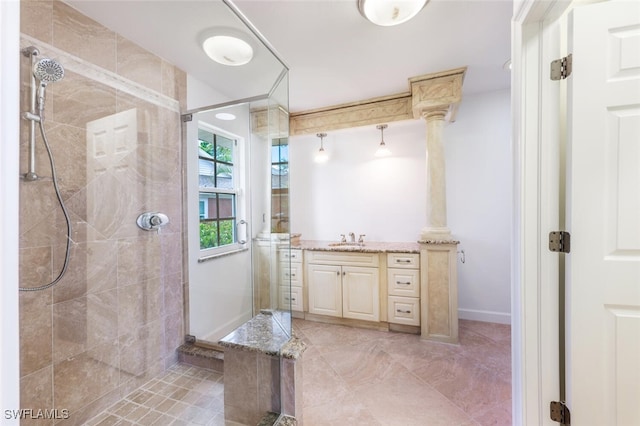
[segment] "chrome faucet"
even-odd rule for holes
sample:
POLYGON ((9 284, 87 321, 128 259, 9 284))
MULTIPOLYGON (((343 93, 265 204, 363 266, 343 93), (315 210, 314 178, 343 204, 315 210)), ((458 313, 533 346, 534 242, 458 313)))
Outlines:
POLYGON ((349 233, 350 241, 351 243, 355 243, 356 242, 355 239, 355 234, 352 232, 349 233))
POLYGON ((346 243, 346 241, 347 243, 345 234, 340 234, 341 240, 340 242, 342 243, 346 243))

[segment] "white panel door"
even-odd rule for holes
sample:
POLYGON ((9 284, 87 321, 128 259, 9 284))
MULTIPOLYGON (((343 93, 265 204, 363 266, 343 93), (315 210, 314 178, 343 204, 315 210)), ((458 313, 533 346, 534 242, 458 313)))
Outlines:
POLYGON ((314 314, 342 317, 342 279, 340 266, 309 264, 307 272, 308 281, 308 293, 309 313, 314 314))
POLYGON ((343 317, 371 321, 379 321, 379 268, 342 266, 343 275, 342 286, 343 308, 343 317))
POLYGON ((573 10, 569 30, 569 52, 573 52, 573 71, 568 80, 568 131, 567 220, 572 242, 567 267, 568 332, 567 337, 567 400, 571 413, 571 423, 577 425, 640 425, 640 2, 613 0, 577 7, 573 10))

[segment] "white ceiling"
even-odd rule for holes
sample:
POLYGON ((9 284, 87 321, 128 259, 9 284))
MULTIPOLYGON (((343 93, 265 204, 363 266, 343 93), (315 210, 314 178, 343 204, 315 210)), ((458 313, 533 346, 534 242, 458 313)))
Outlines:
MULTIPOLYGON (((407 78, 464 66, 468 67, 463 88, 463 95, 509 88, 511 75, 502 66, 510 58, 510 21, 512 13, 512 0, 433 0, 412 20, 396 27, 380 27, 366 21, 359 13, 356 0, 235 0, 235 5, 268 41, 289 68, 289 86, 290 110, 295 112, 409 91, 407 78)), ((264 49, 260 51, 251 67, 224 67, 214 64, 205 57, 196 40, 203 29, 221 25, 239 27, 239 20, 227 12, 220 0, 124 1, 68 0, 69 4, 135 42, 181 67, 186 71, 234 99, 264 94, 282 69, 264 49)))

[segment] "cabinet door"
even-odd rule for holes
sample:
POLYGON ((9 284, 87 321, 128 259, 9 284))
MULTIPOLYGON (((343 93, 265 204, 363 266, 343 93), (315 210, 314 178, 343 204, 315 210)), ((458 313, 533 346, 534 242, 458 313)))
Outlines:
POLYGON ((371 321, 379 321, 379 268, 342 266, 342 275, 343 317, 371 321))
POLYGON ((307 273, 308 279, 308 291, 309 313, 323 315, 341 317, 342 313, 341 268, 338 266, 309 264, 307 273))

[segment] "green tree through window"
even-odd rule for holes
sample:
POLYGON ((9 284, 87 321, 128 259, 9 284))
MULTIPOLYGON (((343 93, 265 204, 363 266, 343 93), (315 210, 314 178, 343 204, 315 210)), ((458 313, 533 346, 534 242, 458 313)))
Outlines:
POLYGON ((235 168, 234 156, 236 141, 204 129, 199 129, 198 133, 199 153, 199 195, 200 231, 200 246, 201 250, 233 244, 237 242, 235 231, 237 190, 234 176, 235 168))

